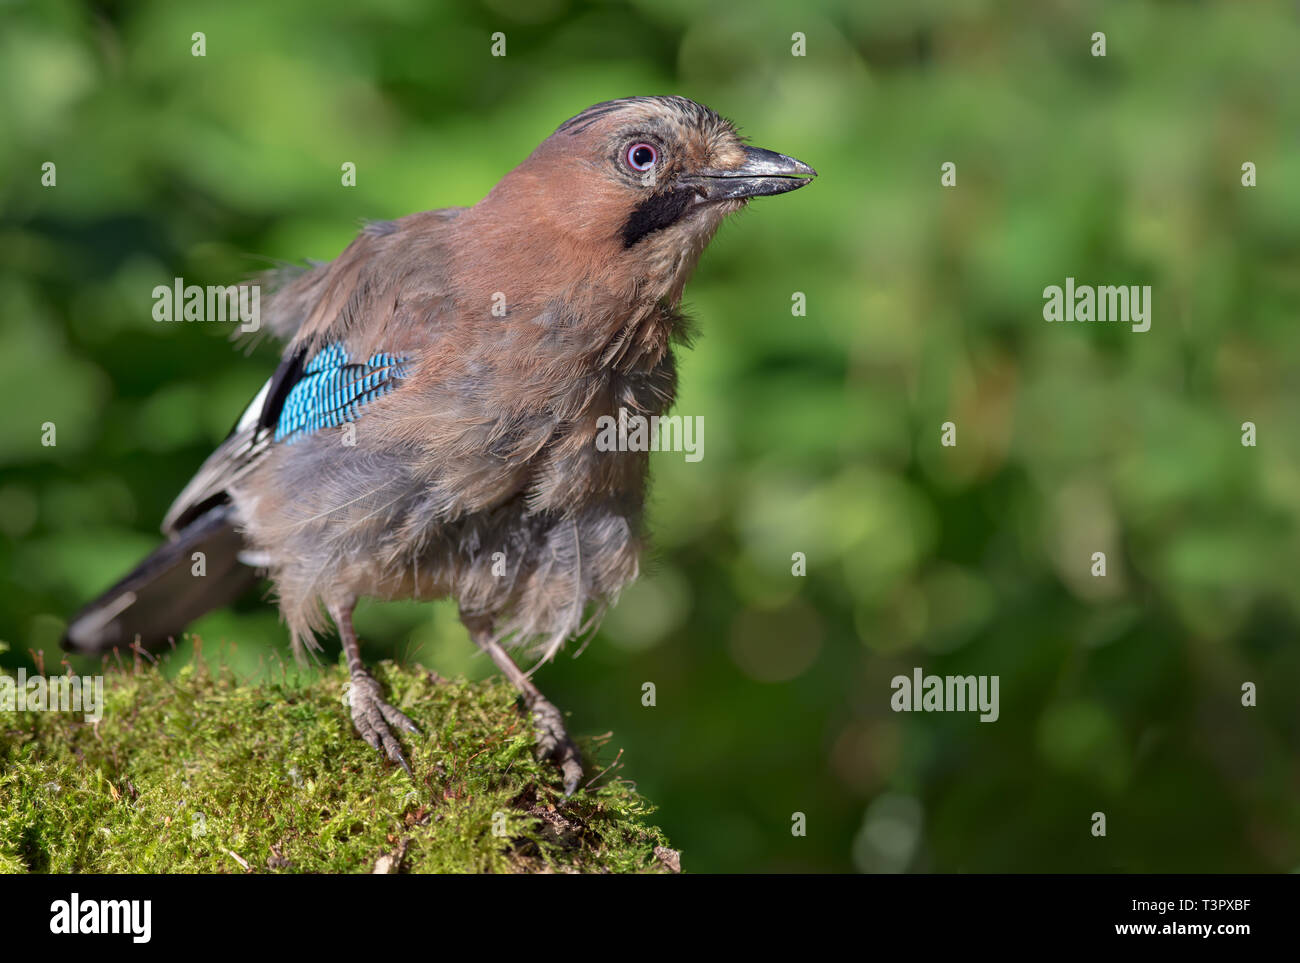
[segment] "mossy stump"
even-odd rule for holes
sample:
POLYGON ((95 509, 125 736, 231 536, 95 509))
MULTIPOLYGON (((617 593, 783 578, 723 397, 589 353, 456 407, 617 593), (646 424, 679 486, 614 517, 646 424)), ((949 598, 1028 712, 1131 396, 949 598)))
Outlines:
POLYGON ((346 672, 334 667, 278 681, 240 682, 231 671, 192 663, 173 677, 139 663, 105 675, 103 716, 94 724, 77 712, 0 712, 0 871, 97 873, 406 872, 649 872, 677 870, 678 860, 658 829, 645 821, 653 808, 625 781, 591 764, 599 745, 584 744, 590 784, 566 801, 554 767, 534 759, 532 730, 513 689, 500 680, 477 683, 441 680, 425 670, 382 663, 372 668, 393 703, 420 725, 422 735, 402 737, 415 778, 385 761, 355 735, 345 701, 346 672))

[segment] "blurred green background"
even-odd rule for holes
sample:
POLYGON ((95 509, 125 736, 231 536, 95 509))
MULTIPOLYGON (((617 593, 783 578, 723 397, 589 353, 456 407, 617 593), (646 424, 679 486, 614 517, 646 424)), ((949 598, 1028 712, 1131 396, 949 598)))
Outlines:
MULTIPOLYGON (((627 94, 682 93, 734 119, 754 142, 810 161, 822 177, 790 197, 758 201, 720 232, 686 292, 702 337, 681 357, 680 413, 705 417, 705 459, 652 455, 654 554, 585 654, 541 669, 537 679, 580 735, 612 731, 627 775, 660 807, 657 817, 693 871, 1290 871, 1300 866, 1300 431, 1300 28, 1294 3, 743 3, 501 0, 447 7, 418 0, 81 3, 0 2, 0 590, 0 664, 14 669, 39 649, 54 663, 64 619, 151 549, 168 503, 276 365, 276 345, 235 351, 226 325, 153 322, 151 292, 158 283, 228 284, 277 260, 332 259, 366 220, 475 201, 562 121, 591 103, 627 94), (1069 276, 1090 284, 1151 284, 1152 330, 1044 322, 1042 289, 1069 276), (928 673, 1000 675, 1001 719, 890 711, 890 678, 917 665, 928 673), (939 446, 941 423, 957 423, 957 448, 939 446), (1108 576, 1089 575, 1094 550, 1108 553, 1108 576), (1258 708, 1240 706, 1244 681, 1259 686, 1258 708), (1106 839, 1089 834, 1094 810, 1108 814, 1106 839), (940 164, 956 163, 957 187, 940 187, 940 164), (1258 425, 1258 447, 1241 446, 1242 422, 1258 425), (1242 163, 1258 165, 1258 187, 1241 186, 1242 163), (340 165, 357 164, 356 188, 340 186, 340 165), (490 56, 492 32, 506 33, 507 56, 490 56), (1107 57, 1089 55, 1097 30, 1107 33, 1107 57), (57 164, 57 187, 40 185, 44 162, 57 164), (793 292, 807 295, 807 317, 791 316, 793 292), (57 446, 41 446, 42 423, 57 425, 57 446), (640 704, 645 681, 657 684, 657 707, 640 704), (206 33, 206 57, 191 56, 193 32, 206 33), (793 552, 806 553, 807 576, 791 575, 793 552), (791 835, 794 812, 807 814, 807 836, 791 835), (792 33, 806 35, 806 57, 791 56, 792 33)), ((446 674, 488 675, 448 605, 366 605, 357 618, 368 656, 416 659, 446 674)), ((194 624, 206 647, 250 675, 286 645, 273 607, 253 598, 194 624)))

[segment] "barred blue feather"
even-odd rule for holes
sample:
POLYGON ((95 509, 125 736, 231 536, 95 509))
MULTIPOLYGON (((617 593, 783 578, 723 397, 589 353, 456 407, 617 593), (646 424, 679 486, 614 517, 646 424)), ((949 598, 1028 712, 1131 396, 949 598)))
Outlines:
POLYGON ((293 443, 322 428, 332 427, 356 420, 365 404, 391 391, 406 374, 405 359, 386 353, 376 353, 365 362, 351 362, 341 344, 334 343, 322 348, 303 368, 302 375, 287 394, 275 425, 274 438, 276 442, 293 443))

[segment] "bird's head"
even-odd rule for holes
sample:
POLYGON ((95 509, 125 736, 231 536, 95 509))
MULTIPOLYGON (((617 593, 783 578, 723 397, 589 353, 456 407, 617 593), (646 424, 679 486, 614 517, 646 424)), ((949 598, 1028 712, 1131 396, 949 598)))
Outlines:
POLYGON ((577 250, 588 251, 605 260, 637 264, 642 281, 674 301, 695 262, 725 216, 745 206, 751 198, 787 192, 806 185, 817 173, 809 165, 783 154, 745 144, 733 124, 710 109, 680 96, 626 98, 597 104, 565 122, 488 196, 525 211, 534 230, 545 224, 545 231, 577 250))

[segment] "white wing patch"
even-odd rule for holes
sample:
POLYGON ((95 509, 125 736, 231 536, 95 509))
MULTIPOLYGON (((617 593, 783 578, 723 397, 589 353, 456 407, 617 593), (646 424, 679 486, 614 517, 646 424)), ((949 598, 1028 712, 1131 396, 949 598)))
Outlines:
POLYGON ((254 428, 259 419, 271 386, 272 379, 268 378, 262 387, 247 408, 237 423, 234 432, 238 433, 254 428))
POLYGON ((231 433, 206 460, 175 500, 167 512, 162 524, 163 534, 174 535, 188 512, 214 496, 225 492, 260 461, 270 446, 272 434, 271 430, 260 425, 260 419, 273 379, 268 379, 241 416, 231 433))

